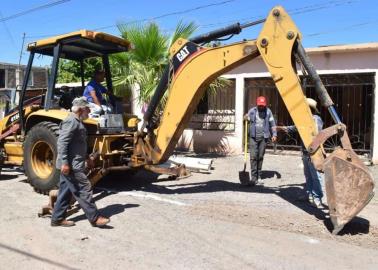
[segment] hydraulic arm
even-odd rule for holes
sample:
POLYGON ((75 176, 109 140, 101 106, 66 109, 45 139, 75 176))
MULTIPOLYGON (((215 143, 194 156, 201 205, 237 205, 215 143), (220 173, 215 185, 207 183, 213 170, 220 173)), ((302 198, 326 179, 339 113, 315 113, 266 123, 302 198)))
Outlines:
POLYGON ((133 166, 144 166, 150 164, 158 164, 167 160, 172 153, 177 142, 192 115, 204 92, 212 81, 224 73, 257 57, 261 56, 274 81, 277 88, 289 112, 305 146, 311 154, 312 161, 317 169, 325 172, 327 198, 335 233, 341 230, 345 224, 353 218, 369 201, 373 195, 374 182, 371 174, 351 149, 345 126, 341 122, 334 108, 333 103, 301 44, 301 34, 289 16, 282 7, 275 7, 270 13, 266 20, 261 20, 243 25, 237 24, 196 37, 190 40, 178 39, 170 49, 170 62, 165 71, 144 117, 143 127, 135 137, 135 146, 132 161, 133 166), (311 112, 307 104, 296 69, 295 58, 300 61, 315 84, 317 93, 322 105, 326 107, 335 121, 335 125, 318 134, 311 112), (240 33, 243 28, 264 22, 263 29, 256 40, 250 40, 212 48, 199 45, 228 35, 240 33), (327 157, 323 151, 321 145, 326 139, 336 134, 341 137, 342 147, 327 157), (157 115, 158 104, 168 89, 168 98, 162 115, 157 115))

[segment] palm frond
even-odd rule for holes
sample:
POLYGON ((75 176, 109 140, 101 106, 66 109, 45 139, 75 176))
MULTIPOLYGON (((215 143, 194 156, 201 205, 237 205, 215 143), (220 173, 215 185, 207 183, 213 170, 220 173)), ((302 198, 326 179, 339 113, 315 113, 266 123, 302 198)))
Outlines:
POLYGON ((132 52, 132 56, 135 61, 142 63, 147 64, 151 62, 156 62, 160 60, 165 57, 165 53, 167 45, 168 39, 165 35, 163 35, 156 23, 150 23, 146 25, 134 24, 132 25, 118 24, 118 27, 123 37, 127 37, 128 40, 133 44, 135 48, 132 52))
POLYGON ((198 27, 194 22, 186 23, 182 22, 184 21, 180 21, 177 25, 174 32, 171 36, 169 43, 169 47, 167 48, 170 48, 175 41, 179 38, 183 38, 188 39, 198 28, 198 27))

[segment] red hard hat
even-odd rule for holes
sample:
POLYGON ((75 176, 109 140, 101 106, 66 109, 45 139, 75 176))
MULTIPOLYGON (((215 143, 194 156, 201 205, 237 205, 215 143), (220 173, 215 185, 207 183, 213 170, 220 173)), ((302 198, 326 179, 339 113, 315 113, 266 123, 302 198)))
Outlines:
POLYGON ((267 102, 265 97, 263 96, 258 96, 256 102, 257 106, 267 106, 267 102))

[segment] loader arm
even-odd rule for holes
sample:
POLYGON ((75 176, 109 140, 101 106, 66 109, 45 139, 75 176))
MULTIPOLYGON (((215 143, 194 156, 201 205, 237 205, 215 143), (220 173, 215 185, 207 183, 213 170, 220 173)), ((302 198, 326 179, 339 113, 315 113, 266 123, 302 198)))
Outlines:
POLYGON ((220 75, 257 57, 261 56, 297 128, 304 145, 311 155, 312 162, 319 171, 324 171, 326 191, 331 220, 334 226, 333 233, 338 233, 344 226, 348 222, 362 210, 374 195, 374 181, 372 175, 354 152, 351 147, 346 128, 341 122, 330 98, 320 78, 301 44, 301 34, 289 16, 282 7, 275 7, 268 16, 257 40, 251 40, 213 48, 202 47, 196 43, 208 42, 210 37, 218 37, 226 33, 230 34, 239 33, 243 27, 238 24, 189 40, 181 39, 177 40, 170 49, 170 62, 146 112, 142 129, 134 137, 134 153, 131 159, 131 166, 135 167, 161 163, 166 161, 172 153, 178 141, 209 84, 220 75), (304 68, 315 84, 315 89, 322 106, 326 107, 336 124, 318 133, 297 74, 295 60, 300 61, 304 68), (321 144, 332 135, 340 136, 342 146, 327 157, 322 150, 321 144), (169 90, 167 102, 161 116, 156 117, 156 110, 159 103, 164 94, 165 89, 169 90))
MULTIPOLYGON (((171 68, 168 98, 158 127, 150 131, 147 138, 140 138, 139 146, 144 145, 144 152, 147 163, 158 164, 166 161, 172 153, 178 141, 209 84, 221 75, 261 55, 295 124, 306 147, 310 145, 317 133, 310 109, 306 102, 300 82, 293 63, 293 49, 296 42, 300 42, 300 33, 292 20, 280 6, 273 10, 279 10, 281 16, 276 16, 272 13, 267 17, 264 27, 257 40, 251 40, 213 48, 203 47, 184 39, 177 40, 170 49, 171 68), (286 37, 288 32, 292 33, 291 38, 286 37)), ((312 159, 321 164, 325 160, 319 148, 315 150, 312 159)), ((136 147, 137 152, 141 153, 141 147, 136 147)))

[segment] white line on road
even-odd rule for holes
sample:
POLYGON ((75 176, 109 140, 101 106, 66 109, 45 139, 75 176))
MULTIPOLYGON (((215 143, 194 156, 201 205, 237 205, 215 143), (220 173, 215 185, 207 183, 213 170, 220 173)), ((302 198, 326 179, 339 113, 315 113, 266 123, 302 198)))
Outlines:
POLYGON ((148 194, 136 192, 122 192, 121 194, 123 195, 137 197, 149 199, 151 199, 168 203, 181 206, 185 206, 188 204, 179 201, 168 199, 163 198, 155 195, 148 194))
POLYGON ((319 240, 311 238, 306 238, 306 240, 305 241, 311 244, 318 244, 321 242, 319 240))
POLYGON ((137 197, 145 199, 152 199, 158 201, 164 202, 180 206, 187 206, 188 204, 179 201, 168 199, 167 199, 154 195, 148 194, 141 192, 134 192, 130 191, 126 192, 119 192, 115 190, 112 189, 98 188, 97 189, 108 192, 116 193, 120 195, 135 197, 137 197))

